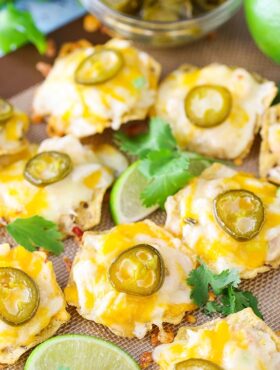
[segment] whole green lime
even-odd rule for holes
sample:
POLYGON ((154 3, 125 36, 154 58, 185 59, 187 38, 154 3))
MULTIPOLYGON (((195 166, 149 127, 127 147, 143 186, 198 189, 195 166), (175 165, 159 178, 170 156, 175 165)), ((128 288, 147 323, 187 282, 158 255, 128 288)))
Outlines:
POLYGON ((255 41, 258 46, 265 54, 271 58, 276 62, 280 64, 280 0, 244 0, 244 4, 246 17, 249 28, 252 35, 255 41))

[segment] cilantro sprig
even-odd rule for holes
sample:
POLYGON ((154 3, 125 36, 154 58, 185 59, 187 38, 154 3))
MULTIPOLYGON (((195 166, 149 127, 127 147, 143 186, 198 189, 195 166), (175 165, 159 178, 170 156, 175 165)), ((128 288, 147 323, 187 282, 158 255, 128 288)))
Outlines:
POLYGON ((198 306, 204 309, 204 312, 209 315, 216 313, 219 313, 225 316, 242 310, 250 306, 258 317, 263 318, 258 306, 257 298, 249 291, 243 291, 238 288, 240 282, 239 273, 235 270, 225 270, 218 274, 213 273, 201 260, 200 262, 200 266, 192 271, 189 275, 187 282, 192 287, 191 297, 198 306), (210 291, 214 293, 216 297, 214 301, 209 301, 209 295, 210 291))
POLYGON ((30 251, 35 251, 37 247, 41 247, 48 251, 58 255, 63 252, 64 248, 62 241, 63 235, 58 229, 58 225, 40 216, 34 216, 26 219, 19 218, 14 221, 7 226, 7 230, 9 234, 13 237, 16 242, 24 247, 30 251))
POLYGON ((176 150, 177 146, 176 141, 171 131, 170 125, 160 118, 154 116, 150 121, 149 129, 147 133, 142 134, 135 136, 137 137, 130 138, 122 132, 117 132, 114 137, 121 150, 133 156, 137 156, 141 159, 145 158, 151 151, 169 150, 171 151, 176 150))
POLYGON ((169 124, 159 117, 155 117, 151 119, 148 132, 131 138, 123 133, 119 132, 115 134, 115 140, 121 150, 132 156, 136 156, 140 158, 140 162, 139 169, 148 180, 148 185, 141 195, 141 199, 144 206, 149 207, 156 205, 163 207, 167 197, 176 193, 188 183, 193 178, 201 173, 206 168, 216 161, 211 158, 207 158, 198 154, 180 150, 173 135, 169 124))
POLYGON ((0 10, 0 55, 4 55, 9 52, 13 51, 24 44, 30 42, 34 44, 39 52, 42 54, 46 51, 46 40, 44 36, 41 31, 37 28, 31 15, 29 12, 17 9, 11 2, 7 6, 0 10))
POLYGON ((184 154, 177 151, 173 152, 170 150, 166 150, 162 149, 162 150, 150 152, 145 159, 140 162, 139 169, 150 181, 148 185, 141 195, 141 199, 144 206, 149 207, 158 204, 163 206, 168 196, 174 194, 188 183, 188 182, 193 176, 188 170, 190 162, 189 158, 184 154))

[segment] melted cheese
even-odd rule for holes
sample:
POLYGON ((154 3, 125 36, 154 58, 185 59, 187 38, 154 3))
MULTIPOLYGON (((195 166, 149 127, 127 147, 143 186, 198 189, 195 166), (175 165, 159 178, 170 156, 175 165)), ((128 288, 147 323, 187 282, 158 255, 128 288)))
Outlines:
POLYGON ((273 124, 275 125, 271 125, 268 130, 268 140, 269 146, 272 152, 276 154, 278 157, 280 154, 280 125, 278 124, 273 124))
POLYGON ((24 352, 29 348, 35 345, 40 337, 41 333, 45 329, 55 320, 60 320, 61 324, 69 320, 69 315, 66 310, 63 294, 57 283, 53 268, 52 263, 46 260, 46 255, 41 252, 30 252, 20 246, 12 249, 6 244, 0 246, 0 267, 12 267, 20 269, 29 275, 36 283, 40 293, 40 301, 38 309, 36 313, 32 319, 24 324, 19 326, 11 326, 0 320, 0 362, 5 363, 6 354, 7 350, 11 352, 11 356, 16 361, 20 354, 24 352))
POLYGON ((249 73, 245 70, 240 68, 231 68, 224 65, 216 64, 212 64, 201 69, 181 67, 170 74, 162 83, 159 89, 155 108, 156 114, 160 116, 170 123, 174 135, 180 146, 214 157, 232 159, 245 156, 250 148, 252 142, 256 131, 259 126, 258 119, 269 106, 276 93, 275 84, 269 81, 259 82, 249 73), (201 129, 192 124, 185 113, 184 102, 185 98, 191 89, 198 85, 217 84, 228 88, 232 95, 232 99, 233 103, 231 111, 228 117, 221 125, 207 129, 201 129))
POLYGON ((103 47, 118 50, 124 58, 124 66, 115 77, 101 84, 89 86, 75 84, 74 79, 74 74, 77 67, 84 59, 95 51, 95 47, 76 49, 71 53, 58 59, 46 80, 38 90, 34 102, 34 110, 38 115, 51 115, 50 124, 56 132, 70 133, 78 137, 83 137, 102 132, 107 126, 117 130, 121 124, 129 120, 145 118, 155 99, 155 93, 160 72, 160 68, 156 61, 146 54, 130 46, 129 42, 118 40, 112 40, 103 47), (140 88, 136 82, 141 78, 145 83, 140 88))
POLYGON ((84 235, 82 249, 75 258, 72 268, 71 277, 65 292, 68 303, 77 306, 80 314, 84 317, 107 326, 118 335, 130 337, 135 336, 140 338, 144 337, 147 331, 155 324, 161 327, 163 322, 179 323, 183 317, 185 312, 194 308, 190 298, 190 289, 186 282, 187 275, 193 269, 194 265, 187 249, 179 240, 174 238, 162 228, 149 221, 126 225, 119 225, 105 234, 88 233, 84 235), (158 249, 164 261, 167 271, 164 282, 160 290, 151 296, 143 297, 129 295, 115 290, 108 279, 108 269, 120 253, 133 246, 142 243, 151 245, 158 249))
POLYGON ((226 319, 218 320, 208 324, 207 327, 189 328, 183 328, 173 343, 158 346, 153 353, 154 360, 160 365, 160 370, 173 370, 175 364, 191 358, 206 359, 220 366, 226 370, 277 370, 280 365, 280 353, 273 339, 269 334, 269 330, 258 329, 259 325, 253 325, 257 320, 252 312, 246 321, 241 322, 243 316, 243 312, 241 312, 230 316, 226 319))
POLYGON ((280 104, 276 104, 268 109, 263 116, 262 121, 262 129, 261 133, 262 139, 260 156, 259 160, 259 164, 260 176, 267 178, 270 181, 279 185, 280 183, 280 117, 280 104))
MULTIPOLYGON (((78 140, 70 136, 66 136, 61 138, 48 139, 42 142, 39 148, 32 150, 28 153, 27 158, 7 166, 0 171, 0 217, 9 222, 18 217, 30 217, 38 214, 46 218, 55 222, 60 222, 64 216, 75 215, 75 211, 83 201, 89 203, 92 199, 95 190, 108 188, 111 184, 113 180, 112 171, 99 163, 98 159, 90 148, 82 146, 78 140), (65 152, 72 158, 73 164, 73 170, 67 177, 60 181, 42 188, 34 186, 24 179, 23 173, 26 162, 30 158, 37 152, 47 151, 54 150, 65 152)), ((99 203, 95 205, 97 209, 102 206, 99 203)))
POLYGON ((4 125, 0 125, 0 155, 14 153, 20 151, 25 148, 26 144, 24 140, 24 135, 27 131, 29 126, 29 122, 28 118, 25 114, 21 112, 15 111, 12 117, 7 121, 6 121, 4 125))
POLYGON ((167 218, 166 225, 168 229, 182 236, 184 240, 198 256, 199 256, 216 271, 221 271, 227 268, 235 268, 239 270, 241 274, 249 272, 255 269, 261 268, 266 264, 280 257, 280 246, 279 242, 280 230, 280 201, 276 196, 277 188, 273 185, 243 173, 237 173, 232 169, 216 164, 204 172, 200 177, 195 179, 184 189, 176 195, 173 199, 171 198, 166 202, 167 218), (254 238, 248 241, 242 242, 236 240, 229 235, 218 225, 213 212, 213 202, 217 195, 231 189, 243 189, 248 190, 256 194, 263 202, 265 209, 265 218, 264 223, 258 235, 254 238), (188 217, 191 217, 198 221, 196 225, 191 225, 183 221, 188 217), (178 207, 179 211, 178 215, 174 217, 174 210, 178 207), (274 254, 269 253, 272 246, 274 249, 274 254))

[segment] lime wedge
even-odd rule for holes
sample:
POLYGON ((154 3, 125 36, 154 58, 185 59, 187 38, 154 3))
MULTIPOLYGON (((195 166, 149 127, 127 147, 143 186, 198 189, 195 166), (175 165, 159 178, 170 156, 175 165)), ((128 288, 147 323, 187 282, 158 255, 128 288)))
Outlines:
POLYGON ((125 352, 117 346, 111 343, 95 337, 83 335, 62 335, 50 339, 37 346, 30 355, 25 365, 24 370, 121 370, 138 370, 140 369, 137 363, 125 352))
POLYGON ((134 222, 140 220, 144 218, 150 214, 159 207, 155 206, 148 208, 142 205, 140 195, 145 188, 147 186, 148 182, 142 173, 138 170, 139 160, 128 167, 118 179, 115 183, 112 190, 110 197, 110 204, 111 212, 113 219, 116 224, 121 224, 134 222))

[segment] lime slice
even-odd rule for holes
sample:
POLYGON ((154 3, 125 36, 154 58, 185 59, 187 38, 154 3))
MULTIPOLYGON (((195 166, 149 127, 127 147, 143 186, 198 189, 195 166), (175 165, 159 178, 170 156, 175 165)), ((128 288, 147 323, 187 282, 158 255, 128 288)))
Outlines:
POLYGON ((64 335, 55 337, 44 342, 38 346, 33 351, 29 357, 25 365, 24 370, 121 370, 138 370, 140 369, 137 363, 125 352, 117 346, 111 343, 92 336, 78 335, 64 335))
POLYGON ((155 206, 148 208, 142 205, 140 195, 145 188, 147 186, 148 182, 142 173, 138 170, 139 160, 127 168, 114 184, 110 197, 110 206, 113 219, 116 224, 121 224, 134 222, 140 220, 144 218, 150 214, 158 208, 158 206, 155 206))

